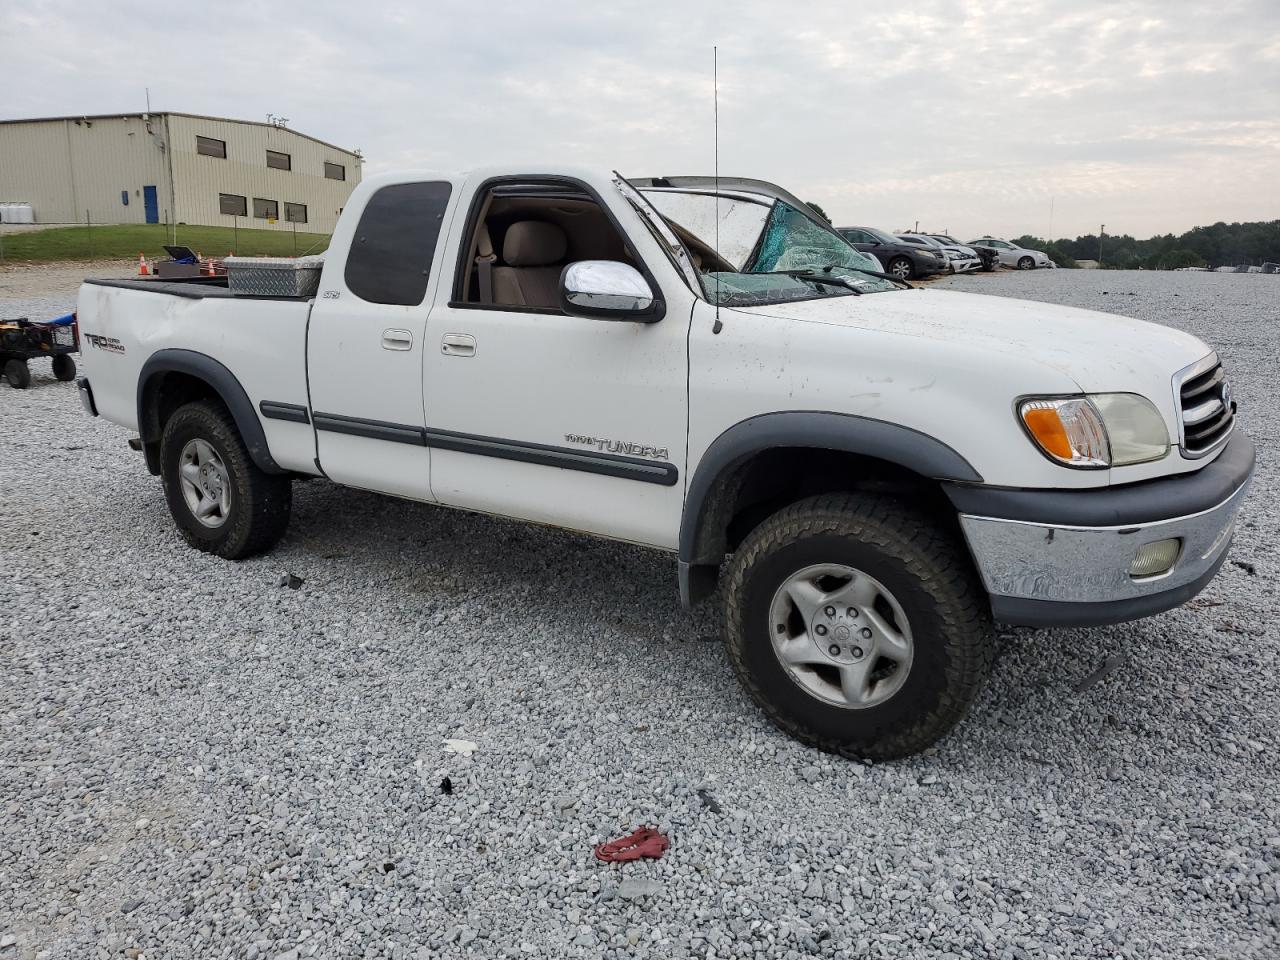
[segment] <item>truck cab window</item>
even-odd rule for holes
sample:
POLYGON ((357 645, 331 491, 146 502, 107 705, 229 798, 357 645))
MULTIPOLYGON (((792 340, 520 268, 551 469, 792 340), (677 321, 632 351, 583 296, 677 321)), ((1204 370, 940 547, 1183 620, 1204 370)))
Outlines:
POLYGON ((565 265, 579 260, 611 260, 633 262, 620 233, 593 197, 571 184, 559 185, 535 184, 522 191, 517 185, 500 185, 490 190, 474 208, 479 211, 469 244, 456 299, 464 303, 507 307, 517 310, 559 310, 559 277, 565 265))
POLYGON ((446 182, 415 182, 389 185, 378 190, 369 198, 358 222, 348 255, 344 276, 348 289, 363 300, 380 304, 416 305, 422 302, 428 284, 431 264, 452 186, 446 182))

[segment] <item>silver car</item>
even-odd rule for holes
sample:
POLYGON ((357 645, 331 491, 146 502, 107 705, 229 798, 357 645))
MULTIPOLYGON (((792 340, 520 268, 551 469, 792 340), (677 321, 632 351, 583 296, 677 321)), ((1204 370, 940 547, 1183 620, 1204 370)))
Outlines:
POLYGON ((982 263, 981 259, 975 250, 964 245, 943 243, 940 239, 929 235, 912 233, 897 234, 898 238, 906 242, 941 250, 947 259, 950 272, 954 274, 972 272, 981 269, 982 263))
POLYGON ((1039 268, 1052 268, 1057 266, 1048 255, 1042 251, 1020 247, 1008 241, 987 236, 969 242, 969 246, 994 248, 1001 263, 1006 266, 1022 270, 1029 270, 1039 268))

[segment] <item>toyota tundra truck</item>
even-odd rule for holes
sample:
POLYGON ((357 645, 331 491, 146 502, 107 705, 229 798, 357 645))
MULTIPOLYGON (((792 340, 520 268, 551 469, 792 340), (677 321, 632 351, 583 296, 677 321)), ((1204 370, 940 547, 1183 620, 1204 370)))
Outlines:
POLYGON ((804 743, 852 757, 895 758, 921 750, 954 727, 978 694, 993 658, 993 623, 1062 627, 1111 624, 1160 613, 1195 597, 1223 565, 1256 459, 1218 356, 1198 338, 1164 326, 1042 303, 919 288, 882 271, 785 189, 753 179, 696 177, 625 179, 616 173, 556 167, 371 177, 354 191, 324 255, 315 296, 241 295, 234 283, 96 279, 81 286, 77 314, 85 343, 80 393, 86 411, 125 427, 161 484, 179 534, 193 547, 233 561, 270 548, 287 530, 293 481, 310 477, 417 501, 582 531, 672 553, 685 605, 719 594, 730 661, 746 689, 772 721, 804 743))

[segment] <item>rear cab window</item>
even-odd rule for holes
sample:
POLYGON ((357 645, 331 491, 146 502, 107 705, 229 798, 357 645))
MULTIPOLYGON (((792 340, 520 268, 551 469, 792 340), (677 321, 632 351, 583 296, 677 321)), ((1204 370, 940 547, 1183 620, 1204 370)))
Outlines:
POLYGON ((429 282, 431 266, 451 192, 451 184, 442 180, 387 185, 377 190, 369 199, 358 222, 346 262, 344 280, 349 291, 367 302, 412 306, 422 303, 429 282))

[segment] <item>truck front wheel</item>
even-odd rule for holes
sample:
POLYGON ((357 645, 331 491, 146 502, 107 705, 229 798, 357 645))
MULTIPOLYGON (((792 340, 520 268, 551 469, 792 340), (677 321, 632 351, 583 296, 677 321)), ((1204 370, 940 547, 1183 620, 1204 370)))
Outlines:
POLYGON ((291 509, 291 484, 288 477, 265 473, 253 463, 227 410, 214 401, 198 401, 181 406, 166 422, 161 439, 161 475, 167 502, 180 532, 191 546, 227 559, 238 560, 270 548, 284 535, 291 509))
POLYGON ((783 730, 806 744, 843 755, 890 760, 917 752, 939 739, 958 723, 980 691, 992 661, 993 644, 984 595, 963 552, 947 533, 897 500, 881 496, 828 495, 801 501, 775 514, 752 531, 733 557, 726 585, 726 641, 735 673, 767 715, 783 730))

